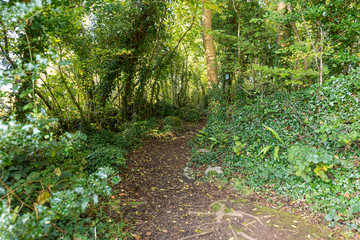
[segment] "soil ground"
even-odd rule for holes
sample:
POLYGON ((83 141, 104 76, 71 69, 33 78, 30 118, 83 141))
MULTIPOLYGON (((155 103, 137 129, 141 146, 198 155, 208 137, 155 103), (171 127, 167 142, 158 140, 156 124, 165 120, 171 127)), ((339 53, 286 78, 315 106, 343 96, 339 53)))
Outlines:
POLYGON ((221 187, 217 184, 198 181, 189 181, 182 176, 183 170, 189 161, 191 153, 191 148, 188 143, 202 126, 198 125, 191 127, 187 127, 185 133, 167 138, 151 138, 146 140, 142 146, 130 154, 127 171, 122 174, 122 181, 113 188, 117 193, 113 198, 108 211, 109 216, 116 221, 125 221, 129 226, 126 230, 130 232, 135 239, 175 240, 196 239, 232 240, 243 239, 247 240, 286 239, 331 239, 328 229, 318 223, 312 224, 305 215, 295 215, 282 211, 275 210, 270 204, 261 203, 261 198, 255 195, 241 196, 239 192, 230 187, 221 187))

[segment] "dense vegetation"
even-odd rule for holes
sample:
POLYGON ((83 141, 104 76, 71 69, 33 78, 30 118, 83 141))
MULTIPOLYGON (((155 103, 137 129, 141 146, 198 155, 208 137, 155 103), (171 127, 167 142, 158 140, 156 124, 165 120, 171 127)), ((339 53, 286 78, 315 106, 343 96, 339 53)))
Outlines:
POLYGON ((260 99, 254 99, 245 104, 222 105, 223 98, 218 99, 209 111, 207 127, 200 134, 198 140, 200 145, 204 144, 210 151, 194 154, 191 165, 220 163, 227 170, 226 174, 230 179, 235 172, 239 174, 234 183, 236 188, 240 191, 250 187, 258 191, 268 192, 273 191, 291 201, 296 200, 303 201, 310 205, 313 211, 326 214, 324 218, 333 224, 342 223, 350 229, 358 229, 358 220, 360 212, 359 151, 360 129, 358 107, 359 97, 358 88, 353 84, 360 80, 356 72, 348 76, 340 76, 327 81, 320 90, 315 86, 291 93, 277 92, 260 99))
POLYGON ((340 224, 352 231, 359 231, 360 205, 359 159, 360 115, 358 107, 360 83, 359 74, 359 54, 360 6, 358 1, 344 0, 308 1, 190 0, 173 1, 101 0, 0 0, 0 110, 0 239, 89 239, 97 235, 110 239, 112 230, 118 236, 128 237, 127 233, 103 219, 100 213, 96 217, 87 210, 111 194, 111 185, 121 181, 117 173, 127 169, 126 153, 150 134, 157 134, 162 131, 183 131, 182 121, 194 122, 200 120, 200 112, 207 112, 207 126, 196 139, 200 146, 210 150, 195 153, 190 164, 222 164, 225 168, 225 177, 238 179, 233 183, 240 191, 247 187, 262 191, 273 191, 289 199, 303 200, 333 225, 340 224))

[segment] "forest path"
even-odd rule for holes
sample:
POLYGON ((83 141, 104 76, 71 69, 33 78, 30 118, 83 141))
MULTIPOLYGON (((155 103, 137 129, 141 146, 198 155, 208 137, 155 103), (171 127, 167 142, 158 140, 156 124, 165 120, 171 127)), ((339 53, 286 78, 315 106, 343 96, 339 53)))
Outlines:
POLYGON ((128 231, 132 233, 135 239, 173 240, 197 239, 232 240, 243 239, 247 240, 302 239, 328 239, 320 230, 319 225, 313 226, 306 224, 302 217, 296 216, 257 204, 250 198, 241 197, 237 191, 231 188, 221 188, 217 185, 198 181, 192 182, 184 181, 182 174, 184 168, 189 161, 191 154, 191 148, 188 143, 202 126, 198 125, 188 128, 184 134, 167 139, 161 138, 152 138, 145 141, 143 146, 131 153, 128 162, 129 168, 123 173, 121 182, 114 187, 116 194, 109 205, 108 216, 115 221, 125 220, 129 225, 128 231))

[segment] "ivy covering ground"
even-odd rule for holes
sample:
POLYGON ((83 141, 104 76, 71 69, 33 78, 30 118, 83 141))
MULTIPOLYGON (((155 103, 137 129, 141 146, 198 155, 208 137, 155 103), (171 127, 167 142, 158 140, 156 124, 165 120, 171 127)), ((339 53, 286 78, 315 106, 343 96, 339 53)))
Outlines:
POLYGON ((291 93, 277 92, 262 98, 254 99, 243 102, 239 101, 229 106, 217 93, 209 110, 207 126, 197 139, 200 145, 207 147, 210 151, 195 154, 192 159, 192 164, 222 164, 226 169, 228 176, 234 176, 234 172, 239 173, 241 177, 237 181, 236 187, 240 189, 245 185, 249 186, 257 190, 273 190, 289 199, 296 199, 305 200, 314 212, 324 213, 325 219, 333 225, 340 223, 353 230, 360 230, 360 189, 359 146, 360 142, 359 79, 356 71, 347 76, 333 77, 320 88, 315 86, 291 93))

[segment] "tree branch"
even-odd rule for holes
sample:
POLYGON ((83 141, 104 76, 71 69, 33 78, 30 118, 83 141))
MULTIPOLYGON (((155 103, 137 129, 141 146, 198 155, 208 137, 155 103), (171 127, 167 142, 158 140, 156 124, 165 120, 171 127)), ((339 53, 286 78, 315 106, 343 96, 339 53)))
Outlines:
POLYGON ((5 47, 4 45, 4 49, 1 44, 0 46, 1 50, 5 53, 5 57, 8 62, 15 68, 17 67, 16 63, 10 58, 9 47, 9 41, 7 35, 7 31, 6 31, 4 23, 1 21, 0 20, 0 24, 2 27, 3 36, 5 47))

